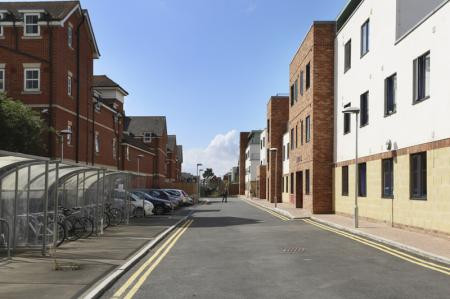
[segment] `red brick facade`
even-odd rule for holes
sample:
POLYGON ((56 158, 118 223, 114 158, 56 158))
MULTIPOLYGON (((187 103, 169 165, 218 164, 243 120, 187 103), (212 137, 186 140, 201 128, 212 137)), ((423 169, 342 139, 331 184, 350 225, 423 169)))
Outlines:
POLYGON ((245 182, 245 176, 246 172, 245 165, 245 159, 246 161, 245 155, 246 149, 248 145, 248 138, 250 133, 248 132, 240 132, 240 142, 239 163, 239 195, 245 195, 245 187, 246 189, 245 182))
POLYGON ((267 148, 269 151, 267 158, 267 176, 266 174, 267 182, 267 199, 271 202, 275 202, 275 197, 277 202, 282 202, 282 160, 283 136, 287 129, 289 114, 289 97, 285 96, 272 96, 267 105, 267 148), (276 152, 269 150, 272 148, 277 148, 276 152))
POLYGON ((265 165, 260 165, 257 172, 258 177, 257 184, 258 184, 257 189, 257 197, 261 199, 266 199, 266 186, 267 166, 265 165))
POLYGON ((290 180, 294 179, 291 195, 291 202, 295 203, 296 207, 306 209, 314 213, 329 213, 333 211, 332 200, 333 135, 334 109, 334 48, 335 22, 315 22, 303 42, 293 59, 290 66, 291 99, 289 113, 289 131, 291 135, 290 170, 290 180), (310 73, 310 81, 307 83, 308 69, 310 73), (307 133, 308 123, 310 129, 307 133), (309 174, 309 187, 307 186, 309 174))

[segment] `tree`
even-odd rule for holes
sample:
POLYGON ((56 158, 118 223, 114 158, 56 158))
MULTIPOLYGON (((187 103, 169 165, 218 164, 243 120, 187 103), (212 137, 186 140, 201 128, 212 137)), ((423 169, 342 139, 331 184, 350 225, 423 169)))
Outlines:
POLYGON ((0 93, 0 149, 13 152, 18 152, 28 154, 43 154, 46 148, 46 144, 42 142, 43 134, 49 131, 44 121, 41 119, 39 114, 23 104, 23 103, 7 97, 4 93, 0 93))
POLYGON ((209 178, 214 176, 214 174, 212 168, 207 168, 203 174, 203 177, 204 179, 209 178))

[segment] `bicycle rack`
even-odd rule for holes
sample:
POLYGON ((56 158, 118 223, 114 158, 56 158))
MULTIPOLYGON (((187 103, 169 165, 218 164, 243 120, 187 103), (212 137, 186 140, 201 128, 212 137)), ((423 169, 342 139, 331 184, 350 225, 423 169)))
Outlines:
POLYGON ((7 248, 7 260, 9 261, 11 258, 10 241, 9 243, 10 235, 11 235, 9 222, 6 219, 0 218, 0 223, 2 223, 6 224, 8 233, 8 237, 6 238, 4 238, 7 248))

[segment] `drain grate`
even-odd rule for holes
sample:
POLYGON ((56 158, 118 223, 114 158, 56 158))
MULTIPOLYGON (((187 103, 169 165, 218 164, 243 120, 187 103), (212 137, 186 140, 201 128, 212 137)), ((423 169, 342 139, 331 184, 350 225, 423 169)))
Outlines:
POLYGON ((289 254, 297 254, 302 253, 306 250, 304 248, 298 247, 292 247, 290 248, 282 248, 282 253, 289 254))

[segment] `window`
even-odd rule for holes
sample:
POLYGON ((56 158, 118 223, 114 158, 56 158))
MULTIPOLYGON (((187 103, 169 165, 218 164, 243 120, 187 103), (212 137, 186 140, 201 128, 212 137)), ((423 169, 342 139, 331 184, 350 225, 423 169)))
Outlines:
POLYGON ((290 183, 291 181, 290 188, 291 194, 294 194, 294 182, 293 184, 294 180, 294 173, 291 173, 290 183))
POLYGON ((306 122, 305 127, 306 125, 305 139, 306 137, 306 143, 309 143, 311 138, 311 132, 310 134, 311 129, 310 122, 310 116, 307 116, 305 122, 306 122))
POLYGON ((294 148, 294 143, 295 145, 294 140, 294 129, 291 129, 291 150, 295 149, 294 148))
POLYGON ((289 143, 287 143, 287 148, 286 146, 287 152, 286 150, 287 158, 288 160, 289 158, 289 143))
MULTIPOLYGON (((344 113, 344 135, 350 133, 351 131, 351 117, 350 113, 344 113)), ((347 108, 351 106, 351 103, 346 103, 348 104, 344 105, 344 108, 347 108)))
POLYGON ((369 52, 369 30, 370 26, 369 25, 370 23, 368 19, 362 26, 361 29, 361 57, 362 57, 369 52))
POLYGON ((100 148, 99 133, 97 132, 95 132, 95 152, 98 154, 100 152, 100 148))
POLYGON ((342 169, 342 196, 348 196, 349 192, 349 183, 348 178, 349 180, 348 173, 348 166, 343 166, 342 169))
POLYGON ((294 84, 292 85, 291 86, 290 94, 291 104, 290 102, 291 106, 293 106, 295 102, 294 95, 294 88, 295 88, 294 84))
POLYGON ((384 80, 386 81, 385 82, 385 116, 393 115, 396 111, 396 105, 397 83, 397 75, 395 74, 384 80))
POLYGON ((286 188, 285 186, 285 192, 288 193, 289 191, 289 176, 286 176, 285 179, 286 182, 285 183, 286 188))
POLYGON ((427 157, 426 152, 411 155, 410 167, 411 179, 410 177, 411 193, 411 199, 426 199, 427 193, 427 157))
POLYGON ((71 24, 69 24, 67 29, 68 45, 71 49, 72 48, 73 42, 73 28, 71 24))
POLYGON ((291 87, 291 97, 290 95, 291 101, 291 106, 295 104, 296 101, 297 103, 298 97, 298 79, 296 79, 294 83, 291 87))
POLYGON ((344 72, 347 72, 351 67, 351 40, 350 40, 345 44, 344 59, 344 72))
POLYGON ((38 24, 39 18, 39 14, 25 14, 24 17, 24 27, 25 25, 24 31, 24 35, 27 36, 39 36, 40 34, 40 28, 38 24))
POLYGON ((303 96, 304 90, 304 73, 302 70, 300 73, 300 95, 303 96))
POLYGON ((310 75, 311 70, 310 63, 308 63, 306 67, 306 89, 307 91, 310 87, 311 79, 311 73, 310 75))
POLYGON ((5 70, 4 68, 0 68, 0 91, 5 91, 5 70))
POLYGON ((298 148, 298 125, 296 125, 295 130, 295 147, 298 148))
POLYGON ((144 135, 143 141, 146 143, 150 143, 152 139, 152 134, 149 132, 145 132, 144 135))
POLYGON ((24 86, 25 91, 39 91, 40 89, 40 69, 36 68, 29 68, 24 70, 24 75, 25 79, 24 86))
POLYGON ((414 103, 420 102, 420 101, 424 100, 430 96, 430 52, 429 52, 414 60, 414 103))
MULTIPOLYGON (((0 25, 0 36, 3 36, 4 32, 3 31, 3 27, 4 26, 0 25)), ((2 13, 0 13, 0 20, 3 21, 4 19, 4 14, 2 13)))
MULTIPOLYGON (((68 134, 66 135, 67 141, 67 145, 71 145, 72 135, 73 134, 68 134)), ((67 130, 71 132, 72 132, 72 122, 68 121, 68 123, 67 130)))
POLYGON ((386 159, 382 160, 382 197, 388 198, 392 198, 393 196, 393 187, 394 189, 393 180, 393 160, 392 158, 390 159, 386 159))
POLYGON ((126 160, 129 161, 130 161, 130 157, 129 146, 127 146, 126 149, 126 160))
POLYGON ((360 110, 361 108, 360 117, 360 127, 364 127, 364 126, 368 125, 369 119, 368 103, 369 99, 369 92, 366 92, 360 96, 360 110))
POLYGON ((117 142, 116 138, 113 138, 112 143, 112 149, 113 159, 116 160, 117 158, 117 142))
POLYGON ((270 119, 268 119, 267 122, 267 139, 269 143, 270 141, 270 119))
POLYGON ((367 176, 366 166, 367 168, 366 163, 360 163, 358 166, 358 196, 362 197, 366 197, 367 195, 367 179, 366 174, 367 176))
POLYGON ((303 123, 303 119, 300 123, 300 142, 302 146, 303 144, 303 139, 304 141, 303 134, 304 128, 303 123))
POLYGON ((68 74, 67 81, 67 94, 70 96, 72 96, 72 78, 71 74, 68 74))
POLYGON ((305 172, 305 194, 309 195, 310 193, 310 171, 308 168, 305 172))
POLYGON ((286 159, 285 155, 286 149, 286 147, 287 146, 283 145, 282 150, 282 161, 285 161, 286 159))

